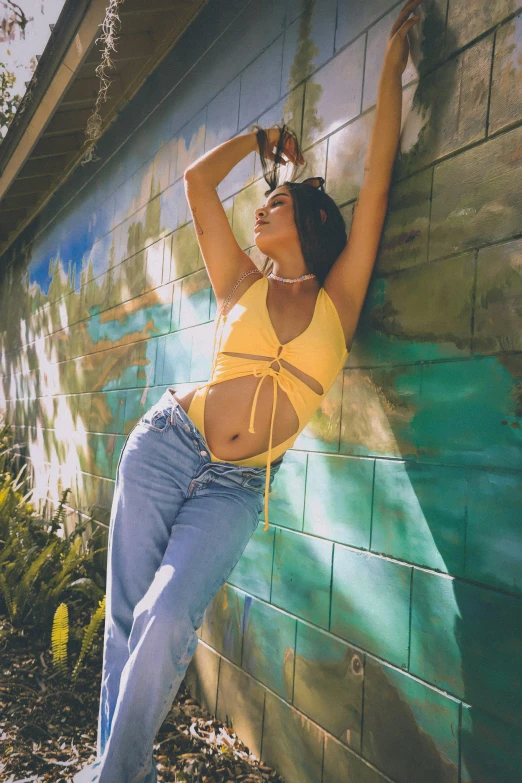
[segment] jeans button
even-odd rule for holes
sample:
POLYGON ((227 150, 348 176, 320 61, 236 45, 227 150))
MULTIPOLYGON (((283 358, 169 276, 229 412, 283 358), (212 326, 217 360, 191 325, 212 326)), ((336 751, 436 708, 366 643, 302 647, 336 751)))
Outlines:
POLYGON ((200 453, 203 456, 208 456, 207 452, 203 450, 201 450, 200 453))

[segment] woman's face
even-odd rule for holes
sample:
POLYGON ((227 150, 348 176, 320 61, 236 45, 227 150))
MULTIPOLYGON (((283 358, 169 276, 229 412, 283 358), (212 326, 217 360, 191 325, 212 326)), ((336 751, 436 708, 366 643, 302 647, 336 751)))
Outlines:
POLYGON ((281 186, 272 192, 267 198, 264 205, 255 210, 255 220, 267 221, 254 225, 254 241, 259 250, 265 255, 274 258, 284 249, 300 248, 298 231, 295 223, 293 201, 288 188, 281 186))

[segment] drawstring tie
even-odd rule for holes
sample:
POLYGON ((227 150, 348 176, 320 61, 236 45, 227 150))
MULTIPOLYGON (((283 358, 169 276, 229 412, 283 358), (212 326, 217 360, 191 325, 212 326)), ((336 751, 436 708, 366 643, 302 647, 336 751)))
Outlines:
MULTIPOLYGON (((271 472, 271 461, 273 426, 277 401, 277 393, 279 384, 285 392, 295 387, 295 382, 281 374, 280 370, 274 370, 270 365, 276 362, 280 365, 280 356, 257 366, 246 375, 253 375, 261 379, 257 386, 253 402, 248 432, 255 434, 254 420, 258 397, 261 385, 265 377, 272 377, 274 389, 273 405, 270 429, 269 444, 266 471, 264 502, 264 510, 265 524, 262 532, 267 532, 269 527, 268 506, 269 485, 271 472)), ((213 348, 212 352, 213 356, 210 377, 210 385, 213 381, 217 358, 220 352, 227 316, 222 314, 220 309, 214 334, 213 348), (218 347, 216 351, 216 339, 219 331, 218 347), (222 319, 222 326, 221 331, 218 330, 222 319)), ((202 388, 208 384, 202 384, 196 388, 202 388)), ((226 380, 225 376, 220 380, 226 380)))
MULTIPOLYGON (((250 419, 249 432, 255 434, 254 421, 258 396, 263 380, 267 377, 273 377, 273 402, 266 471, 264 503, 264 508, 265 524, 262 532, 267 532, 269 526, 268 511, 268 504, 269 486, 271 471, 271 459, 273 432, 273 426, 277 401, 278 386, 290 388, 292 382, 286 377, 281 375, 279 370, 275 370, 270 366, 266 364, 256 366, 251 373, 261 379, 258 383, 254 397, 250 419)), ((275 359, 270 362, 270 365, 276 361, 279 363, 279 359, 275 359)))

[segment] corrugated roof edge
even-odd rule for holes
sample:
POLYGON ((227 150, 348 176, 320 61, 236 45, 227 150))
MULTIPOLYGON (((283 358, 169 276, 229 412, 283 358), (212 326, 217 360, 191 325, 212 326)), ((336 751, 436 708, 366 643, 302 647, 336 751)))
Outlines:
POLYGON ((0 144, 0 176, 1 176, 48 88, 84 17, 93 0, 66 0, 31 79, 26 92, 32 91, 32 99, 21 114, 16 113, 3 140, 0 144))

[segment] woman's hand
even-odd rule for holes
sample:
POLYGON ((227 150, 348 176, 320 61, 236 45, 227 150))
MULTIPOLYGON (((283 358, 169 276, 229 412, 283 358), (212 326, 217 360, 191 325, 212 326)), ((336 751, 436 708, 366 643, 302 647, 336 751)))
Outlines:
POLYGON ((420 14, 408 18, 410 14, 415 10, 422 0, 408 0, 401 10, 399 15, 396 21, 392 27, 385 54, 383 69, 392 69, 402 74, 406 68, 409 52, 408 31, 421 19, 420 14))
MULTIPOLYGON (((284 141, 281 153, 282 156, 286 156, 286 158, 278 159, 277 162, 287 163, 289 161, 296 165, 298 164, 303 165, 305 161, 301 153, 296 156, 296 145, 292 135, 285 131, 284 141)), ((275 155, 274 151, 280 139, 281 129, 279 126, 273 126, 265 130, 267 140, 266 149, 264 152, 266 159, 275 160, 275 155)))

